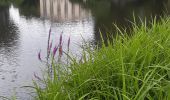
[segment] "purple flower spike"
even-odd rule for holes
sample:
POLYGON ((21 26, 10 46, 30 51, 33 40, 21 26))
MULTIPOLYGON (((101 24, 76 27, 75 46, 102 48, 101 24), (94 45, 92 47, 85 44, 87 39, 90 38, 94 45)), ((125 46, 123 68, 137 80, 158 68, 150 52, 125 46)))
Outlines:
POLYGON ((51 29, 50 27, 48 38, 48 48, 47 48, 49 51, 50 45, 49 47, 50 43, 49 45, 50 41, 51 33, 51 29))
POLYGON ((53 41, 51 41, 48 51, 49 55, 52 47, 52 45, 53 41))
POLYGON ((41 56, 41 49, 38 54, 38 58, 41 62, 42 61, 41 56))
POLYGON ((68 50, 69 52, 70 42, 70 38, 69 36, 68 43, 68 50))
POLYGON ((50 50, 52 47, 52 42, 54 41, 51 41, 50 46, 50 50))
POLYGON ((59 44, 61 47, 62 43, 62 35, 63 33, 60 34, 60 39, 59 44))
POLYGON ((49 35, 51 34, 51 28, 50 26, 49 35))
POLYGON ((55 46, 53 50, 53 59, 54 57, 55 56, 58 49, 58 46, 55 46))
POLYGON ((62 46, 61 44, 59 47, 59 56, 61 57, 63 53, 62 46))

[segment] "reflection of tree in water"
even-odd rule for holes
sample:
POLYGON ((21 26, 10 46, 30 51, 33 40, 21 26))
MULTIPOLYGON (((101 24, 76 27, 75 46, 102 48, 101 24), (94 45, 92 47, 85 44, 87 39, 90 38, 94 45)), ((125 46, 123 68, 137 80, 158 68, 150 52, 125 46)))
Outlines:
POLYGON ((69 21, 73 21, 82 20, 89 17, 91 13, 87 10, 83 9, 80 5, 80 4, 71 3, 69 0, 40 0, 40 4, 41 16, 43 18, 51 19, 53 22, 57 22, 61 23, 69 21))
POLYGON ((166 11, 165 4, 166 4, 168 0, 88 0, 85 2, 81 2, 77 0, 70 0, 73 2, 78 2, 82 4, 85 8, 90 9, 91 9, 92 15, 94 16, 95 20, 95 39, 97 42, 101 40, 100 39, 99 29, 104 34, 102 34, 105 39, 106 37, 106 31, 108 31, 112 33, 115 33, 115 29, 113 27, 113 23, 116 23, 117 26, 121 28, 130 28, 131 26, 130 22, 128 21, 133 21, 133 15, 134 13, 137 18, 139 23, 139 17, 143 20, 147 19, 147 21, 151 20, 151 16, 162 16, 165 11, 166 11))
POLYGON ((6 47, 11 47, 16 45, 17 41, 16 41, 18 38, 17 30, 18 30, 16 26, 15 25, 11 19, 10 21, 9 14, 9 7, 2 7, 1 5, 0 10, 0 48, 1 46, 6 47))
POLYGON ((23 1, 18 4, 15 5, 20 8, 20 14, 21 14, 28 18, 31 17, 40 17, 40 13, 39 0, 21 0, 23 1))

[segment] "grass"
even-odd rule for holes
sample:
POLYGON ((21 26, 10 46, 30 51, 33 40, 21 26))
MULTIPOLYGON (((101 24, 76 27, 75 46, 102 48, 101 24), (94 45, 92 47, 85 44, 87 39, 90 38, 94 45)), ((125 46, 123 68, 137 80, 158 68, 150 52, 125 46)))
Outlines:
POLYGON ((170 18, 166 17, 159 22, 153 20, 150 27, 147 27, 145 22, 138 26, 133 22, 133 28, 132 35, 127 35, 126 31, 121 31, 117 28, 118 35, 112 40, 108 41, 108 46, 104 45, 104 40, 101 48, 97 49, 92 52, 90 49, 86 49, 83 54, 81 61, 78 61, 72 57, 70 59, 71 61, 69 65, 64 65, 54 60, 52 62, 53 74, 52 78, 46 78, 42 81, 45 86, 45 89, 38 85, 38 83, 34 82, 37 95, 36 99, 39 100, 170 100, 170 18))

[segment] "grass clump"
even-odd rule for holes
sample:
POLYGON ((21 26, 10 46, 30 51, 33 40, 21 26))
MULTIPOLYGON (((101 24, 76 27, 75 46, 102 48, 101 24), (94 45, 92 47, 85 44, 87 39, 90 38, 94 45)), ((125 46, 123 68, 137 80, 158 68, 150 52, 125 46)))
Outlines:
MULTIPOLYGON (((83 54, 83 58, 81 62, 72 59, 70 64, 66 68, 64 71, 63 65, 59 63, 53 63, 53 78, 48 78, 44 80, 45 88, 43 89, 35 83, 37 94, 37 98, 35 99, 42 100, 170 100, 170 45, 170 18, 165 18, 159 22, 153 21, 151 27, 147 27, 145 23, 139 26, 134 25, 133 30, 133 35, 130 36, 126 35, 117 35, 112 41, 108 41, 108 45, 106 46, 103 44, 101 48, 93 51, 93 52, 87 49, 83 54)), ((119 33, 125 33, 120 31, 119 31, 119 33)))

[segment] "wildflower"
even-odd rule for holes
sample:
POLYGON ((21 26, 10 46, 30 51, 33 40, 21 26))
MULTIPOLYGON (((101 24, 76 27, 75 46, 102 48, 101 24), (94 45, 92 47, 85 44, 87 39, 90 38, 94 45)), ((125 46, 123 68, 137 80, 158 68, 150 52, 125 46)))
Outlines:
POLYGON ((41 62, 42 61, 41 56, 41 49, 38 54, 38 58, 41 62))
POLYGON ((60 34, 60 39, 59 44, 61 47, 62 43, 62 35, 63 33, 60 34))
POLYGON ((48 38, 48 46, 47 48, 49 51, 50 47, 50 41, 51 33, 51 29, 50 27, 48 38))
POLYGON ((53 41, 52 40, 48 49, 48 56, 50 54, 52 46, 53 41))
POLYGON ((59 56, 61 57, 63 52, 62 49, 62 35, 63 33, 60 34, 60 35, 59 48, 59 56))
POLYGON ((61 57, 63 53, 62 46, 61 44, 59 47, 59 56, 61 57))
POLYGON ((69 36, 68 43, 68 50, 69 52, 70 42, 70 38, 69 36))
POLYGON ((50 51, 52 47, 52 42, 54 41, 51 41, 50 46, 50 51))
POLYGON ((58 46, 55 46, 53 50, 53 59, 54 57, 55 56, 58 49, 58 46))

